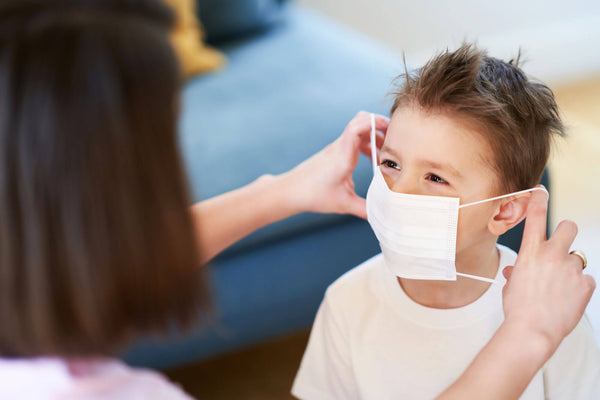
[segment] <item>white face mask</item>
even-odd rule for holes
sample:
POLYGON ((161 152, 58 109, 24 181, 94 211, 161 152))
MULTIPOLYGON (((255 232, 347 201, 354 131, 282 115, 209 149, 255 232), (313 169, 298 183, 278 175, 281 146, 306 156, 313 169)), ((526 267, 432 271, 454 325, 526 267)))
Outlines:
POLYGON ((403 278, 429 280, 457 280, 456 275, 498 284, 496 280, 457 272, 455 264, 457 230, 459 209, 536 190, 548 191, 542 188, 534 188, 467 204, 459 205, 459 198, 451 197, 416 195, 393 192, 387 185, 377 163, 377 155, 375 137, 375 117, 371 113, 371 147, 374 176, 366 197, 368 220, 379 242, 386 263, 395 275, 403 278))

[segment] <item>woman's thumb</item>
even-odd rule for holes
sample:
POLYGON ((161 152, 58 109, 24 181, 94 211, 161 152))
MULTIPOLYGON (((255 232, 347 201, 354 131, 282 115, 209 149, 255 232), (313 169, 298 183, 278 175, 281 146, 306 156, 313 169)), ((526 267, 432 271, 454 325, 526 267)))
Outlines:
POLYGON ((355 194, 354 194, 349 197, 348 203, 347 212, 358 217, 363 219, 367 219, 366 206, 366 200, 363 198, 355 194))

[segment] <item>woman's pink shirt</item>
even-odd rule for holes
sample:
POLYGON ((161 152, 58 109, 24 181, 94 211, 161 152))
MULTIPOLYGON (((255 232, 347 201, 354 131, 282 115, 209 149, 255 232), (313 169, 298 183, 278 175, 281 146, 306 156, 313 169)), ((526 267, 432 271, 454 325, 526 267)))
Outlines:
POLYGON ((100 359, 91 359, 67 360, 55 358, 11 359, 0 358, 0 399, 47 400, 73 400, 77 399, 96 400, 142 400, 166 399, 181 400, 193 400, 182 389, 172 383, 165 377, 157 372, 145 369, 131 368, 119 360, 106 358, 100 359))

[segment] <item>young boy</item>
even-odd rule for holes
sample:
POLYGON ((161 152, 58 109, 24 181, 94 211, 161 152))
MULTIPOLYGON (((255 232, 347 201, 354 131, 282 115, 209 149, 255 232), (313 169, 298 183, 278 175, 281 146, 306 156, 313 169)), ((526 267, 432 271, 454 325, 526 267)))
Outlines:
MULTIPOLYGON (((415 73, 405 75, 391 111, 392 116, 367 199, 369 221, 379 239, 383 252, 343 275, 328 288, 315 320, 310 339, 292 390, 293 394, 302 399, 433 399, 458 378, 503 322, 502 289, 505 282, 501 270, 515 262, 516 253, 496 243, 498 237, 524 219, 530 193, 539 180, 548 159, 552 136, 563 136, 564 129, 552 91, 543 84, 531 82, 513 61, 507 63, 490 57, 466 43, 454 52, 445 52, 435 57, 415 73), (493 197, 520 192, 498 200, 493 197), (473 204, 458 211, 458 205, 473 204)), ((584 317, 526 389, 520 399, 600 399, 600 350, 595 342, 588 320, 584 317)))

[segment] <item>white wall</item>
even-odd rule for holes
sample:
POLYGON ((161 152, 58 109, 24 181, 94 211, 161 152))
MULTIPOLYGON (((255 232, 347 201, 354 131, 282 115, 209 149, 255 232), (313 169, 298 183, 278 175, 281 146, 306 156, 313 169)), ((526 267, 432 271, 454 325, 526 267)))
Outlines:
POLYGON ((582 79, 600 73, 600 1, 578 0, 569 2, 556 0, 521 0, 487 1, 467 0, 445 1, 423 0, 417 1, 399 0, 297 0, 297 2, 328 15, 369 35, 400 51, 406 51, 407 60, 414 65, 420 65, 438 50, 455 47, 464 39, 477 41, 479 45, 488 49, 491 55, 508 59, 517 53, 519 46, 523 49, 527 62, 524 69, 531 75, 553 84, 582 79))

